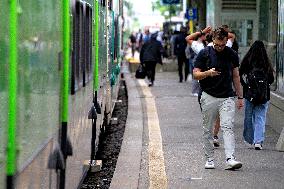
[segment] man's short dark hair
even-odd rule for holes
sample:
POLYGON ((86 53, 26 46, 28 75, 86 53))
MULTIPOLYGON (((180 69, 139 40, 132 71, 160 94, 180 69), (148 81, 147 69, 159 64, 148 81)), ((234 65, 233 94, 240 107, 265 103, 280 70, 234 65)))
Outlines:
POLYGON ((215 39, 219 40, 223 40, 223 39, 228 37, 228 33, 229 32, 225 31, 225 29, 221 27, 217 27, 219 28, 214 29, 212 33, 212 38, 215 39))

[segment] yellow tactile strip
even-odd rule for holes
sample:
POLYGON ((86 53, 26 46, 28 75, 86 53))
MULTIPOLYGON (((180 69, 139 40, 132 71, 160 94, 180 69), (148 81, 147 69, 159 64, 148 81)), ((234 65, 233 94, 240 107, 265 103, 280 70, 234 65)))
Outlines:
POLYGON ((149 188, 152 189, 158 189, 156 188, 166 189, 167 187, 167 177, 165 169, 164 158, 162 144, 162 140, 159 122, 156 106, 155 99, 152 94, 149 87, 147 85, 144 80, 140 80, 138 81, 142 89, 142 91, 145 97, 147 114, 148 123, 149 139, 148 153, 149 155, 149 176, 150 182, 149 180, 150 185, 149 188))

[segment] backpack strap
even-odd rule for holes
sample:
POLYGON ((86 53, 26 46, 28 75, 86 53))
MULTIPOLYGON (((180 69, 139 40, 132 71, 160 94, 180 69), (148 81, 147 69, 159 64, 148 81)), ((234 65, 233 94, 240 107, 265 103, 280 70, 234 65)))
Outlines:
POLYGON ((208 46, 204 48, 206 60, 206 68, 209 69, 211 61, 209 55, 209 50, 210 46, 209 48, 208 46))

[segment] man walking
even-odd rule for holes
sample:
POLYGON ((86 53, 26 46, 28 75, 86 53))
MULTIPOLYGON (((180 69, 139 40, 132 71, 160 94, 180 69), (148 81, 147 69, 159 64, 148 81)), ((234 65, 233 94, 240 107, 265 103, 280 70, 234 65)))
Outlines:
POLYGON ((187 81, 187 79, 189 72, 189 65, 185 55, 185 51, 187 44, 186 39, 185 41, 186 35, 186 29, 185 27, 181 27, 180 32, 176 38, 174 42, 174 53, 177 57, 178 61, 179 82, 183 82, 183 78, 184 79, 185 79, 184 81, 187 81), (184 78, 183 75, 183 64, 184 66, 184 78))
POLYGON ((202 91, 201 100, 203 123, 203 129, 204 147, 206 160, 205 169, 215 169, 214 160, 214 148, 212 144, 212 127, 218 113, 220 116, 221 128, 223 132, 224 145, 226 158, 226 170, 232 170, 242 168, 242 163, 236 160, 234 155, 235 151, 235 141, 233 129, 234 123, 235 106, 234 95, 232 84, 233 82, 237 97, 237 108, 242 108, 244 104, 243 100, 238 67, 239 63, 238 55, 230 48, 225 46, 228 39, 228 33, 223 28, 219 27, 213 31, 213 46, 209 46, 202 50, 200 52, 197 56, 193 73, 195 79, 199 80, 202 91))
POLYGON ((148 86, 151 87, 154 85, 155 76, 155 72, 156 64, 158 63, 162 65, 162 58, 163 48, 160 42, 156 40, 158 33, 153 33, 155 34, 152 34, 149 41, 148 41, 142 46, 140 54, 140 62, 144 65, 145 65, 147 76, 148 80, 149 78, 149 82, 148 86))

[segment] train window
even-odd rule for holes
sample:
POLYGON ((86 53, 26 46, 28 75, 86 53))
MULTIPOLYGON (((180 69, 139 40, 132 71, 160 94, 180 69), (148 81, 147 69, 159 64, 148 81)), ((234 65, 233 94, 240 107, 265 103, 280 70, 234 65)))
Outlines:
POLYGON ((89 70, 91 77, 93 73, 92 70, 92 47, 93 37, 92 39, 93 35, 92 37, 93 32, 92 34, 93 28, 92 29, 93 24, 92 26, 93 23, 92 20, 93 16, 93 12, 91 8, 90 7, 89 14, 89 44, 88 42, 89 46, 89 60, 90 70, 89 70))
POLYGON ((85 53, 86 71, 86 82, 90 81, 91 80, 92 72, 92 10, 90 6, 86 6, 86 13, 85 35, 85 53))
POLYGON ((73 13, 73 46, 72 59, 71 82, 71 94, 75 94, 76 91, 82 87, 85 87, 86 83, 90 81, 92 77, 92 10, 91 6, 87 3, 80 1, 76 1, 75 6, 73 13))
POLYGON ((80 86, 85 86, 85 9, 83 4, 81 2, 80 5, 80 13, 81 11, 80 18, 80 50, 79 63, 80 67, 79 72, 80 70, 80 76, 82 77, 79 77, 80 86))
POLYGON ((81 63, 82 57, 82 37, 83 19, 83 8, 82 3, 81 3, 77 1, 75 4, 73 20, 73 50, 72 54, 71 81, 71 94, 75 94, 75 90, 76 92, 81 86, 82 88, 82 77, 83 79, 82 72, 82 67, 81 63))
POLYGON ((114 10, 112 9, 113 7, 113 2, 114 1, 110 0, 109 0, 108 4, 109 2, 108 8, 109 6, 109 10, 114 10))
POLYGON ((101 0, 101 2, 102 6, 106 6, 106 0, 101 0))
POLYGON ((119 35, 118 30, 118 19, 116 16, 114 24, 115 30, 114 39, 115 37, 114 42, 114 48, 115 46, 114 51, 114 59, 116 59, 117 58, 118 46, 119 35))

